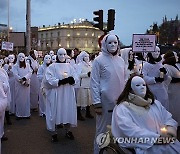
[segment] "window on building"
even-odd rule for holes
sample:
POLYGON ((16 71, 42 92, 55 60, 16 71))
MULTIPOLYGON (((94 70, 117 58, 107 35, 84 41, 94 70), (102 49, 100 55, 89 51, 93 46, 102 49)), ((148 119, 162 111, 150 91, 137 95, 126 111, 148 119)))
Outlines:
POLYGON ((51 32, 51 39, 53 36, 53 32, 51 32))
POLYGON ((78 36, 81 34, 78 32, 77 35, 78 36))
POLYGON ((92 36, 94 36, 94 33, 92 33, 92 36))
POLYGON ((60 32, 59 31, 57 32, 58 38, 60 36, 60 32))
POLYGON ((67 48, 71 47, 70 46, 70 41, 67 41, 67 48))
POLYGON ((87 34, 89 33, 85 33, 85 36, 89 35, 87 34))
POLYGON ((43 38, 43 34, 41 34, 41 38, 43 38))
POLYGON ((46 38, 48 38, 48 33, 46 33, 46 38))

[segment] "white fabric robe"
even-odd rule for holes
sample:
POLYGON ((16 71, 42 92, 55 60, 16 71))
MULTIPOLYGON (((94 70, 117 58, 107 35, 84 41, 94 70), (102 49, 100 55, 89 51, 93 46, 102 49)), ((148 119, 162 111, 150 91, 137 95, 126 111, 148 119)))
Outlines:
MULTIPOLYGON (((180 82, 176 83, 170 83, 168 87, 169 103, 169 110, 172 114, 173 118, 177 121, 179 126, 180 126, 180 111, 179 113, 180 105, 180 82)), ((173 66, 172 65, 164 64, 165 68, 167 68, 168 74, 169 75, 172 77, 176 78, 180 78, 180 71, 173 66)))
POLYGON ((137 154, 176 154, 180 153, 180 143, 176 140, 174 144, 172 143, 164 145, 154 145, 154 141, 153 138, 158 138, 160 135, 160 128, 164 127, 166 125, 172 126, 176 128, 177 127, 177 123, 173 118, 172 120, 172 115, 163 107, 159 101, 155 100, 155 103, 151 105, 150 109, 146 109, 127 102, 123 102, 119 105, 114 108, 112 118, 112 123, 111 127, 112 129, 112 133, 115 138, 121 138, 121 141, 119 143, 120 146, 130 148, 134 148, 137 154), (122 138, 126 138, 128 137, 141 138, 145 140, 146 137, 150 140, 143 143, 134 142, 132 143, 122 142, 122 138))
MULTIPOLYGON (((143 77, 148 86, 150 90, 153 94, 157 100, 159 100, 166 109, 169 110, 169 101, 168 96, 167 89, 164 82, 160 83, 156 83, 155 78, 155 77, 159 77, 160 73, 159 69, 163 67, 162 62, 159 62, 155 64, 151 64, 147 62, 146 62, 143 67, 143 77)), ((167 81, 168 77, 167 74, 165 78, 167 81)))
POLYGON ((10 92, 10 88, 8 80, 8 76, 5 70, 1 68, 0 69, 0 137, 1 139, 4 133, 4 121, 5 111, 11 100, 10 92))
MULTIPOLYGON (((39 90, 40 86, 39 81, 37 77, 37 75, 35 72, 33 73, 32 73, 31 79, 30 82, 30 105, 31 109, 36 109, 38 108, 38 104, 39 90)), ((33 72, 33 69, 35 71, 37 71, 39 67, 38 61, 33 59, 31 56, 28 56, 27 62, 29 63, 31 67, 30 67, 32 71, 33 72)))
POLYGON ((77 106, 86 107, 86 106, 90 106, 92 104, 91 100, 90 89, 90 78, 87 73, 90 72, 91 72, 91 68, 92 68, 90 64, 88 66, 88 64, 84 62, 80 62, 78 65, 77 70, 79 78, 80 83, 79 81, 80 86, 77 93, 77 106))
MULTIPOLYGON (((9 109, 10 113, 15 114, 15 78, 12 71, 12 69, 13 68, 9 69, 9 66, 10 65, 6 64, 5 63, 4 68, 6 71, 9 77, 9 82, 11 95, 10 110, 9 109)), ((14 64, 12 64, 12 66, 11 66, 12 68, 14 64)))
POLYGON ((45 95, 45 89, 43 89, 42 85, 42 81, 45 74, 46 68, 47 68, 46 64, 42 64, 39 68, 37 73, 37 77, 39 80, 39 82, 41 86, 40 85, 39 100, 39 115, 45 114, 46 108, 45 96, 42 95, 45 95))
POLYGON ((96 57, 93 63, 91 75, 90 87, 92 99, 92 103, 95 104, 100 104, 102 107, 102 115, 96 115, 96 133, 94 143, 94 154, 98 154, 99 153, 99 149, 96 142, 96 136, 106 131, 106 126, 111 124, 112 111, 119 96, 123 90, 125 85, 125 64, 123 59, 117 55, 116 56, 112 56, 105 48, 100 55, 96 57))
POLYGON ((21 69, 19 66, 19 64, 16 64, 14 65, 12 70, 14 75, 16 79, 15 86, 16 87, 15 92, 15 96, 16 112, 16 116, 19 117, 29 117, 30 115, 30 86, 28 87, 23 85, 19 82, 19 78, 20 79, 24 77, 26 78, 28 83, 30 83, 30 79, 32 74, 32 72, 28 63, 26 63, 26 68, 22 67, 21 69))
POLYGON ((73 85, 67 84, 58 86, 58 81, 64 78, 64 72, 68 73, 67 74, 67 78, 69 76, 73 76, 76 81, 77 77, 72 66, 68 63, 52 63, 46 70, 45 77, 45 81, 49 83, 49 87, 46 92, 46 121, 47 129, 50 131, 55 131, 55 125, 58 124, 67 124, 67 123, 71 124, 71 127, 76 127, 77 125, 77 111, 76 106, 75 93, 73 85))

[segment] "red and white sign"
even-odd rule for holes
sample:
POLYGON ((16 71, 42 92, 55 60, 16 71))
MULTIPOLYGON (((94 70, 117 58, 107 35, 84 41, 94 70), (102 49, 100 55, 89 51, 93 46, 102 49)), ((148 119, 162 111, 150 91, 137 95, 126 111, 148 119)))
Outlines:
POLYGON ((4 42, 3 40, 1 48, 2 50, 13 51, 13 43, 11 42, 4 42))
POLYGON ((153 52, 155 51, 156 43, 156 35, 148 34, 133 34, 132 47, 133 52, 153 52))

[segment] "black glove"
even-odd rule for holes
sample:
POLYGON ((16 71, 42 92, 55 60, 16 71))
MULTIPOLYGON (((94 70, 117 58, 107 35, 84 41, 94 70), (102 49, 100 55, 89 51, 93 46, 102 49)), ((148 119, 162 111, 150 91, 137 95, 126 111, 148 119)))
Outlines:
POLYGON ((164 80, 164 78, 156 77, 155 76, 155 81, 158 82, 162 83, 164 80))
POLYGON ((91 73, 92 72, 88 72, 87 74, 89 78, 91 74, 91 73))
POLYGON ((28 80, 24 77, 21 79, 24 81, 28 80))
POLYGON ((167 73, 166 69, 163 67, 164 68, 160 68, 160 72, 163 72, 165 75, 167 73))
POLYGON ((75 82, 74 78, 71 76, 69 77, 68 78, 68 83, 71 85, 73 85, 75 82))
POLYGON ((176 83, 180 82, 180 78, 176 78, 172 77, 171 83, 176 83))
POLYGON ((69 82, 68 78, 63 79, 58 81, 58 86, 67 84, 68 82, 69 84, 68 80, 69 82))

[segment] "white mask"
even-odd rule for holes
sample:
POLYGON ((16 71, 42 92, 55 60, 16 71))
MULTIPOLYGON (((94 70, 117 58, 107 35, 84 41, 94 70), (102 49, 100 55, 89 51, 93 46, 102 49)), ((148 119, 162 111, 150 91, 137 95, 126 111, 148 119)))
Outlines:
POLYGON ((71 57, 74 57, 74 50, 72 50, 71 55, 71 57))
POLYGON ((142 80, 144 79, 138 76, 134 76, 136 77, 133 77, 131 83, 131 87, 134 93, 135 94, 139 96, 144 98, 146 94, 146 90, 147 90, 146 88, 146 84, 144 80, 142 80))
POLYGON ((53 55, 52 58, 52 63, 55 63, 56 61, 56 55, 53 55))
POLYGON ((88 63, 89 61, 89 56, 87 55, 85 55, 83 59, 84 61, 88 63))
POLYGON ((54 51, 51 50, 49 53, 50 56, 52 57, 54 55, 54 51))
POLYGON ((34 50, 34 54, 37 60, 38 56, 38 51, 34 50))
POLYGON ((176 52, 172 52, 174 53, 174 56, 176 60, 177 63, 179 58, 180 57, 178 57, 176 52))
POLYGON ((15 56, 13 55, 9 55, 8 57, 9 63, 13 63, 15 59, 15 56))
POLYGON ((22 62, 25 60, 25 56, 24 53, 19 53, 18 55, 18 59, 21 63, 22 62))
POLYGON ((2 59, 0 59, 0 66, 1 68, 4 63, 4 60, 2 59))
POLYGON ((51 56, 49 55, 45 55, 44 60, 45 65, 46 64, 50 64, 51 60, 51 56))
POLYGON ((156 47, 155 51, 151 53, 153 58, 156 59, 159 57, 160 53, 160 48, 156 46, 156 47))
POLYGON ((117 51, 118 47, 118 40, 116 36, 114 35, 109 35, 106 41, 106 44, 108 52, 113 53, 117 51))
POLYGON ((66 60, 66 56, 67 54, 65 49, 64 48, 60 48, 57 52, 57 55, 60 62, 64 62, 66 60))

